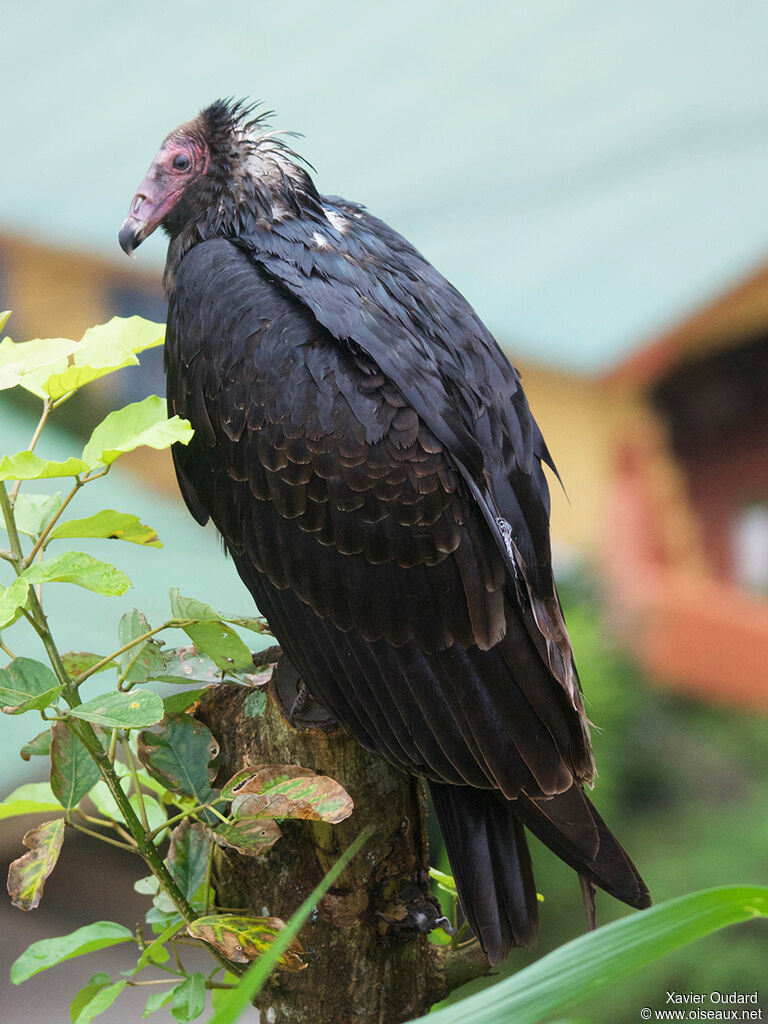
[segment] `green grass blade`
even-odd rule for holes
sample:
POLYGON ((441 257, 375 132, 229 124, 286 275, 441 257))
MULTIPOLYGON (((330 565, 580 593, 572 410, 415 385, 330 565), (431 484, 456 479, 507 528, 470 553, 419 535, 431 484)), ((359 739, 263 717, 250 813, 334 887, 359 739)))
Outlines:
POLYGON ((372 827, 367 827, 355 840, 331 869, 322 881, 304 901, 272 943, 267 951, 255 961, 242 978, 239 984, 222 1003, 207 1024, 233 1024, 258 992, 268 977, 280 956, 287 948, 322 897, 334 883, 349 862, 356 854, 367 840, 373 831, 372 827))
POLYGON ((768 916, 768 887, 733 886, 700 891, 671 900, 650 909, 604 926, 564 945, 518 973, 479 993, 411 1023, 448 1024, 511 1024, 534 1024, 609 986, 622 977, 645 966, 666 953, 724 927, 759 916, 768 916))

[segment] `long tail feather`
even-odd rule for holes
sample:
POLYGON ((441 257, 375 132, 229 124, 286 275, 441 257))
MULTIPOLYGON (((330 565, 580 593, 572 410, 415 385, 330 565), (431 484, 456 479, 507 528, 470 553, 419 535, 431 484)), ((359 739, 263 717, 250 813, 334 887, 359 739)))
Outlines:
MULTIPOLYGON (((516 803, 516 810, 525 825, 544 843, 584 878, 620 900, 639 909, 649 906, 651 901, 647 887, 626 852, 604 822, 581 788, 575 784, 567 791, 548 799, 532 799, 522 792, 516 803)), ((590 912, 589 901, 585 898, 588 916, 590 912)))
POLYGON ((500 800, 494 791, 430 782, 430 789, 456 883, 463 914, 478 938, 491 964, 496 964, 515 946, 527 945, 535 939, 538 927, 537 898, 529 854, 523 828, 514 815, 513 804, 500 800))

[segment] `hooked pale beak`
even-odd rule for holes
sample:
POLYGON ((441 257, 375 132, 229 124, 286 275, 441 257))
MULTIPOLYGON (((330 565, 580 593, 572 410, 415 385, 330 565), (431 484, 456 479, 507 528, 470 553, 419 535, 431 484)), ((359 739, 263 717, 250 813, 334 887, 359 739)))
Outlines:
POLYGON ((153 229, 148 227, 148 222, 140 216, 141 208, 146 202, 146 196, 139 192, 132 201, 130 214, 124 221, 119 232, 119 243, 124 252, 130 256, 153 229))
POLYGON ((119 243, 126 255, 132 255, 134 249, 157 228, 178 198, 179 189, 168 189, 165 175, 153 164, 138 190, 131 203, 129 214, 121 226, 119 234, 119 243))

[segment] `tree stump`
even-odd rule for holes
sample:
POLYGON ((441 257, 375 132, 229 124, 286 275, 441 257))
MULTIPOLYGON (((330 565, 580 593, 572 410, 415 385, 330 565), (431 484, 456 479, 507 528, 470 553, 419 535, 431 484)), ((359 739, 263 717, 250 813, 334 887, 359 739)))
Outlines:
POLYGON ((338 825, 309 821, 285 821, 280 825, 284 836, 266 853, 254 859, 230 850, 217 856, 216 885, 220 905, 246 907, 252 915, 288 918, 367 824, 374 825, 374 834, 321 903, 299 937, 308 954, 308 968, 300 973, 275 972, 256 1002, 264 1024, 398 1024, 420 1015, 458 986, 490 970, 477 944, 467 951, 436 946, 426 934, 440 916, 439 906, 429 892, 425 786, 422 781, 399 772, 381 757, 364 750, 314 702, 296 698, 301 681, 286 659, 279 657, 268 686, 267 707, 259 717, 247 718, 243 707, 250 688, 230 684, 217 687, 196 712, 221 744, 220 784, 245 765, 296 764, 337 780, 353 798, 355 806, 352 816, 338 825), (293 710, 293 727, 283 716, 293 710))

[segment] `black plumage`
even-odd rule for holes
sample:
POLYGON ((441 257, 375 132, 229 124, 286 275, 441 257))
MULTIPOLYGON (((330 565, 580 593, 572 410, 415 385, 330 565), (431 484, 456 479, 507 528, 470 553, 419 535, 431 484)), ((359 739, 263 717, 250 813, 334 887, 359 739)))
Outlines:
POLYGON ((588 905, 595 884, 635 907, 648 905, 648 889, 583 792, 595 774, 587 722, 551 567, 548 488, 541 463, 553 464, 513 368, 467 302, 406 240, 359 205, 319 195, 306 168, 281 137, 243 105, 218 102, 166 138, 120 232, 128 252, 160 224, 170 236, 165 282, 169 303, 166 361, 169 410, 189 419, 196 430, 191 444, 173 449, 178 481, 190 511, 201 524, 212 519, 223 536, 238 571, 313 695, 368 748, 428 779, 466 916, 492 963, 534 936, 537 924, 536 896, 523 824, 580 873, 588 905))

